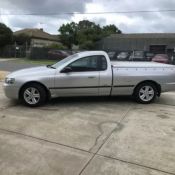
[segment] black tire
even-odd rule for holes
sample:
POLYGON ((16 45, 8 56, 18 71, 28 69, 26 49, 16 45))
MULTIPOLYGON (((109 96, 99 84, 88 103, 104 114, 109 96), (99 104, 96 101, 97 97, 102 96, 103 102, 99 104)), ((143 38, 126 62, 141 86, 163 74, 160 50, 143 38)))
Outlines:
POLYGON ((23 103, 24 104, 31 107, 35 107, 43 105, 46 102, 47 96, 46 92, 43 86, 39 84, 35 83, 30 83, 32 84, 27 84, 27 85, 23 87, 20 93, 20 98, 23 103), (34 104, 28 102, 26 99, 26 91, 30 89, 35 89, 37 93, 36 95, 39 95, 38 99, 36 96, 37 101, 36 99, 36 103, 32 103, 34 104))
POLYGON ((142 83, 140 84, 136 87, 133 95, 136 101, 143 104, 148 104, 153 102, 157 96, 158 92, 158 91, 155 84, 150 82, 144 82, 146 83, 142 83), (146 89, 146 87, 149 87, 149 93, 153 93, 152 92, 155 94, 150 94, 146 97, 145 93, 146 95, 146 93, 147 92, 143 93, 145 87, 145 91, 147 90, 146 89), (145 98, 144 97, 145 95, 145 98))

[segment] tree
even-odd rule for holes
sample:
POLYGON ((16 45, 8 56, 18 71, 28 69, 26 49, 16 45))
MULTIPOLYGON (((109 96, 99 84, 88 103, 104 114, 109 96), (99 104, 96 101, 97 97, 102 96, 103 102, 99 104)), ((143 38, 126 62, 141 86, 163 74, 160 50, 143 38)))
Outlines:
POLYGON ((103 27, 103 34, 104 36, 108 36, 112 34, 121 34, 122 33, 121 30, 120 30, 114 25, 107 25, 103 27))
POLYGON ((0 47, 4 47, 4 46, 12 43, 13 39, 13 33, 11 29, 4 24, 2 23, 0 23, 0 47))
POLYGON ((73 22, 65 24, 63 24, 59 29, 59 31, 61 35, 60 34, 60 39, 63 44, 69 48, 67 49, 71 49, 73 44, 77 44, 77 35, 76 37, 77 33, 77 24, 73 22))
POLYGON ((14 35, 14 41, 19 45, 27 45, 25 44, 30 45, 30 43, 31 39, 29 35, 22 33, 20 34, 18 34, 14 35))
POLYGON ((63 44, 67 46, 70 50, 71 49, 73 44, 78 45, 79 45, 80 49, 93 49, 96 41, 97 41, 103 38, 104 37, 117 33, 121 33, 121 31, 114 25, 110 25, 104 26, 102 29, 99 25, 87 20, 83 20, 78 23, 73 22, 65 24, 62 25, 59 30, 60 34, 60 38, 63 44))
POLYGON ((93 49, 94 45, 95 42, 102 38, 102 30, 99 25, 97 25, 93 22, 91 22, 87 20, 82 20, 84 21, 80 21, 78 24, 77 40, 79 45, 81 49, 93 49))

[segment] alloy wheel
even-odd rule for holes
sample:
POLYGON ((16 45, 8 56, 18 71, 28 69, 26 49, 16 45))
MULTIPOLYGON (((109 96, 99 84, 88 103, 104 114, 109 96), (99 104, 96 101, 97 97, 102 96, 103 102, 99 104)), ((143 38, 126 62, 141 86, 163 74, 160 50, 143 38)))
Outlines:
POLYGON ((24 99, 26 102, 27 103, 31 105, 34 105, 38 103, 40 99, 40 92, 38 91, 39 90, 33 87, 30 87, 28 88, 24 91, 24 99))
POLYGON ((145 86, 141 87, 140 91, 139 92, 139 97, 142 101, 147 102, 151 101, 154 97, 155 93, 154 89, 153 88, 153 87, 146 85, 148 86, 145 86))

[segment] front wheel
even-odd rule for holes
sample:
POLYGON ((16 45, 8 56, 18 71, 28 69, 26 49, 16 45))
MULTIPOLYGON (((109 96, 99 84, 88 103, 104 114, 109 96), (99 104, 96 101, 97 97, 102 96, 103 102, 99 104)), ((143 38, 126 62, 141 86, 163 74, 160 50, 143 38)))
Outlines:
POLYGON ((46 100, 46 94, 45 90, 42 86, 38 84, 33 83, 31 84, 30 84, 26 86, 22 89, 21 94, 20 94, 22 102, 27 105, 33 107, 39 106, 43 104, 46 100))
POLYGON ((157 90, 156 86, 152 83, 148 83, 150 82, 146 83, 143 83, 139 85, 138 84, 138 88, 137 86, 134 93, 134 96, 137 102, 143 103, 144 104, 148 104, 154 101, 157 95, 157 90))

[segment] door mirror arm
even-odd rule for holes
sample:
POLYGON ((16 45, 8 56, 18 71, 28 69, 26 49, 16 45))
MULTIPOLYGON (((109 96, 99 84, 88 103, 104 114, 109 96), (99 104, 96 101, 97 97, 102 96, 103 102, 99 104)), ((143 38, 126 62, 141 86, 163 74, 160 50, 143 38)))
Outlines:
POLYGON ((66 67, 62 69, 61 72, 62 73, 67 73, 72 72, 72 68, 70 67, 66 67))

